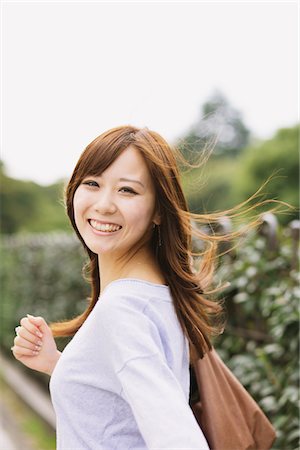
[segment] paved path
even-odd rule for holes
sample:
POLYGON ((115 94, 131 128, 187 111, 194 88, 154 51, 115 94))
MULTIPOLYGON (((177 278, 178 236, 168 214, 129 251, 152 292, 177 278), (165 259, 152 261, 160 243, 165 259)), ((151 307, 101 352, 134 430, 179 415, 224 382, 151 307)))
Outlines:
POLYGON ((0 410, 1 415, 0 430, 0 449, 3 450, 19 450, 17 446, 17 444, 14 437, 13 436, 14 434, 9 423, 10 419, 10 416, 7 410, 6 405, 5 406, 3 402, 1 399, 0 410))
POLYGON ((0 435, 0 449, 3 450, 18 450, 17 448, 12 441, 10 436, 8 434, 2 427, 2 425, 1 424, 0 435))
POLYGON ((0 449, 3 450, 18 450, 14 443, 13 444, 12 438, 2 426, 2 424, 1 423, 0 434, 0 449))
MULTIPOLYGON (((1 398, 0 406, 1 412, 0 435, 0 450, 19 450, 24 448, 24 440, 22 435, 21 437, 20 431, 17 426, 12 416, 12 414, 9 410, 6 404, 5 404, 1 398)), ((26 446, 26 450, 33 450, 27 446, 26 446)))
MULTIPOLYGON (((22 370, 18 369, 15 364, 2 354, 0 352, 0 360, 1 374, 7 385, 26 403, 49 425, 55 430, 55 415, 49 395, 42 390, 43 389, 22 372, 22 370)), ((34 450, 29 440, 27 441, 16 420, 9 406, 5 399, 0 397, 0 411, 1 415, 0 430, 0 450, 34 450)))
POLYGON ((0 352, 0 362, 1 372, 6 382, 20 397, 27 404, 48 424, 55 430, 55 424, 56 420, 54 410, 49 395, 42 390, 32 379, 17 368, 15 364, 2 354, 0 352))

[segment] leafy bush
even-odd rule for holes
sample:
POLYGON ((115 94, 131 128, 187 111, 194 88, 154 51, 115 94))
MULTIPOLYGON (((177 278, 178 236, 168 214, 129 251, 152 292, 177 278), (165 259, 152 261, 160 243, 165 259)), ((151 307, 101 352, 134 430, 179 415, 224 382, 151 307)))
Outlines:
POLYGON ((291 267, 293 249, 291 240, 282 236, 279 251, 274 254, 267 250, 265 240, 261 238, 250 238, 246 244, 240 247, 233 262, 227 256, 218 270, 216 279, 229 280, 232 286, 224 293, 227 310, 227 325, 225 333, 218 339, 216 346, 220 354, 238 378, 260 405, 272 422, 277 432, 277 438, 273 448, 279 450, 299 449, 299 422, 298 418, 299 404, 299 373, 298 366, 299 344, 299 314, 298 303, 300 294, 299 281, 299 272, 291 267))
POLYGON ((2 261, 0 275, 2 300, 0 337, 2 346, 6 351, 10 350, 15 335, 14 330, 20 319, 28 313, 44 317, 47 322, 71 318, 79 314, 85 309, 86 299, 89 294, 89 284, 80 276, 85 258, 80 244, 75 236, 65 233, 51 233, 49 234, 35 234, 24 236, 6 236, 2 241, 1 257, 2 261))

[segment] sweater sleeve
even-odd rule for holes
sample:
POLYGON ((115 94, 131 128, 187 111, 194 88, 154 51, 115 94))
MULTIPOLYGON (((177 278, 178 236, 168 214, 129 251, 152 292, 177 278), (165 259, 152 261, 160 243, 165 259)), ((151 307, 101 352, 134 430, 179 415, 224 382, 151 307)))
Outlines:
POLYGON ((209 450, 207 442, 195 418, 189 405, 186 401, 183 391, 178 381, 160 353, 151 356, 139 357, 130 360, 117 374, 122 387, 121 395, 129 404, 141 433, 149 450, 191 450, 209 450))

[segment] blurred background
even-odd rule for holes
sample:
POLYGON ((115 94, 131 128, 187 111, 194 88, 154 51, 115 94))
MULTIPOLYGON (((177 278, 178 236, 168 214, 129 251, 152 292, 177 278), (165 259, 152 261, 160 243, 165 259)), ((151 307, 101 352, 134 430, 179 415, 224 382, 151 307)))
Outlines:
MULTIPOLYGON (((1 367, 2 450, 42 450, 55 448, 55 421, 48 390, 49 377, 28 369, 14 359, 10 351, 19 319, 28 313, 43 316, 47 322, 74 317, 85 309, 89 290, 87 283, 79 276, 85 257, 69 225, 63 204, 64 188, 80 154, 91 140, 110 127, 127 124, 153 129, 178 148, 189 162, 193 162, 213 147, 210 157, 200 168, 182 172, 182 180, 190 209, 195 212, 223 211, 245 201, 271 176, 260 199, 277 199, 295 207, 273 216, 262 208, 262 225, 239 246, 222 257, 216 271, 216 281, 230 281, 231 285, 222 293, 227 311, 227 325, 224 334, 214 343, 220 355, 260 405, 275 426, 278 437, 272 450, 293 450, 299 448, 299 373, 298 369, 299 301, 299 190, 298 35, 297 2, 55 2, 7 2, 2 3, 2 143, 0 173, 1 185, 1 367)), ((218 224, 221 231, 234 229, 236 225, 225 219, 218 224)), ((61 351, 69 339, 57 339, 61 351)))

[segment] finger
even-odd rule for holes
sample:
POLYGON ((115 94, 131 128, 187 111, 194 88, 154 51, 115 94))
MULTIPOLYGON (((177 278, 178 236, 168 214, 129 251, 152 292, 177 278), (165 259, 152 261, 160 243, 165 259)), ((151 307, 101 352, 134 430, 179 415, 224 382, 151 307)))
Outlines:
POLYGON ((42 341, 38 340, 38 341, 33 342, 29 340, 25 339, 19 335, 14 338, 14 345, 17 347, 25 348, 35 350, 40 350, 42 346, 42 341))
POLYGON ((44 319, 43 317, 38 316, 36 317, 30 316, 29 319, 31 322, 33 324, 39 328, 39 329, 42 333, 46 333, 49 332, 49 327, 47 323, 44 319))
POLYGON ((39 329, 35 324, 31 322, 30 318, 26 317, 23 317, 20 321, 21 326, 22 326, 27 330, 33 334, 38 335, 36 336, 42 337, 42 333, 39 329))
POLYGON ((27 339, 21 336, 22 335, 17 335, 14 339, 14 344, 22 347, 31 348, 35 348, 36 346, 40 348, 43 346, 43 341, 38 338, 35 340, 27 339))
POLYGON ((36 356, 40 353, 39 352, 38 350, 33 350, 17 346, 12 346, 11 349, 13 353, 16 358, 19 358, 23 356, 36 356))
POLYGON ((22 325, 21 327, 17 327, 16 333, 17 331, 17 337, 23 338, 25 340, 29 341, 29 342, 42 345, 42 343, 41 338, 36 335, 35 332, 29 331, 22 325))

